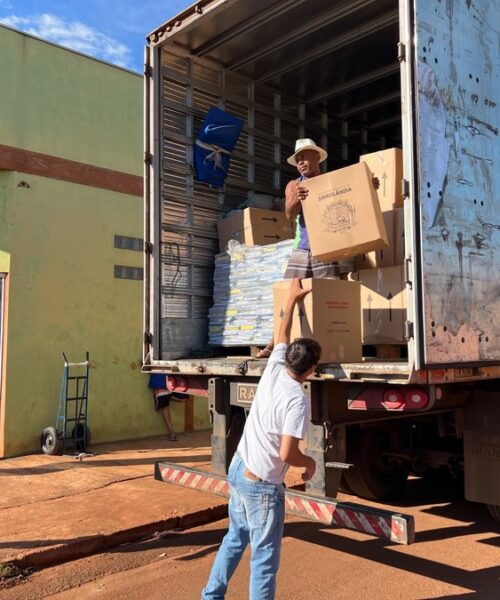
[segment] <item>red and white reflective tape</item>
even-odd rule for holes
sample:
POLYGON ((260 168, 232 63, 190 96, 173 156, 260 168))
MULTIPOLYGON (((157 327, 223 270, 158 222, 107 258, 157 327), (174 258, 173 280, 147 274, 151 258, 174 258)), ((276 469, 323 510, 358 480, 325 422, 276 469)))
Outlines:
MULTIPOLYGON (((414 521, 413 516, 387 511, 352 503, 339 502, 333 499, 314 496, 288 489, 285 494, 286 512, 304 518, 330 526, 332 525, 354 530, 402 544, 411 544, 414 540, 414 521)), ((167 463, 156 463, 155 478, 162 481, 229 498, 229 485, 225 477, 189 468, 167 463)))
POLYGON ((295 493, 288 491, 285 496, 286 508, 287 513, 303 517, 305 516, 311 520, 323 523, 327 525, 331 525, 334 508, 330 503, 317 500, 312 500, 309 498, 304 498, 295 493))
POLYGON ((229 497, 229 485, 226 478, 219 476, 215 476, 202 472, 185 468, 174 467, 165 463, 157 463, 159 471, 161 475, 161 480, 167 482, 209 493, 211 493, 225 497, 229 497))

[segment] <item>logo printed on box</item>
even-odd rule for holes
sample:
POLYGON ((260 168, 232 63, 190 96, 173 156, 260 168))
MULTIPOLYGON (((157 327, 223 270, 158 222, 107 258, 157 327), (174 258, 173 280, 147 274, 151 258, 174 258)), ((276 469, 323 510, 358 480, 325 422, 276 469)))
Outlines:
POLYGON ((322 193, 318 195, 318 201, 322 201, 339 195, 347 193, 352 192, 352 188, 350 184, 348 184, 341 187, 336 188, 322 193))
POLYGON ((323 218, 324 230, 335 233, 347 231, 353 227, 356 223, 356 212, 352 204, 345 200, 340 200, 329 205, 324 209, 323 218))

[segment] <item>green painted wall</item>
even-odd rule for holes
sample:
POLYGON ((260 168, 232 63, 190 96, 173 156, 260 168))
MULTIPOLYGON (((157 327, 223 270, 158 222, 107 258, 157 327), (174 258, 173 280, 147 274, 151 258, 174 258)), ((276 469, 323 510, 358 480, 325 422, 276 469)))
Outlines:
POLYGON ((0 96, 0 143, 16 147, 142 176, 143 135, 142 106, 143 89, 142 76, 111 66, 0 26, 0 71, 2 79, 2 92, 0 96))
MULTIPOLYGON (((40 433, 44 427, 55 423, 63 363, 60 352, 65 352, 71 361, 81 361, 87 349, 91 356, 89 420, 93 440, 97 442, 165 434, 161 416, 154 412, 151 393, 147 387, 147 377, 140 373, 142 326, 142 281, 114 279, 114 265, 142 267, 142 252, 114 249, 114 234, 142 237, 142 204, 140 198, 25 174, 2 172, 0 176, 0 214, 5 215, 0 224, 1 249, 11 254, 6 381, 6 399, 4 419, 4 455, 9 456, 37 449, 40 433)), ((195 428, 208 428, 207 401, 199 398, 195 406, 195 428)), ((184 426, 184 403, 171 403, 174 425, 181 431, 184 426)))
MULTIPOLYGON (((6 389, 0 415, 5 427, 0 434, 0 456, 11 456, 37 450, 42 429, 55 423, 63 364, 60 352, 64 351, 71 360, 80 361, 87 349, 91 356, 89 422, 94 443, 165 434, 161 416, 155 413, 147 376, 140 373, 142 342, 142 281, 114 279, 114 265, 142 267, 142 252, 114 249, 114 234, 143 238, 142 198, 26 174, 0 171, 0 271, 10 263, 8 330, 5 379, 6 389)), ((0 65, 3 83, 0 98, 0 143, 133 174, 142 175, 142 77, 0 27, 0 65)), ((194 424, 197 429, 209 428, 206 399, 196 398, 194 424)), ((180 432, 184 427, 184 403, 170 403, 174 424, 180 432)))

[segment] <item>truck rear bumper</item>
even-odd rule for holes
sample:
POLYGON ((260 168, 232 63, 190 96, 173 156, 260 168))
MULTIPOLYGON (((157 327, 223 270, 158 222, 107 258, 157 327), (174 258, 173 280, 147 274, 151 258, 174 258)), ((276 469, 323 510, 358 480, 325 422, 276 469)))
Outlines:
MULTIPOLYGON (((294 490, 287 490, 285 494, 286 509, 287 513, 330 526, 336 526, 358 531, 401 544, 410 544, 414 542, 415 535, 414 516, 377 509, 349 502, 340 502, 330 498, 315 496, 294 490)), ((155 467, 155 479, 161 481, 190 488, 196 490, 229 498, 230 489, 227 479, 222 476, 166 462, 156 462, 155 467)))

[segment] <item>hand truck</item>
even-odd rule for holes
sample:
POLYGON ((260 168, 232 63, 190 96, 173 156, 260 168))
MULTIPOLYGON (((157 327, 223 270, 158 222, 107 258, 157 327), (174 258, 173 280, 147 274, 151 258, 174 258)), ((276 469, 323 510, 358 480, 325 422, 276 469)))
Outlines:
POLYGON ((67 454, 67 446, 71 446, 71 455, 81 456, 86 453, 87 448, 90 444, 91 433, 87 423, 89 368, 90 367, 89 352, 86 352, 86 358, 84 362, 76 363, 70 363, 63 351, 64 364, 56 423, 55 427, 46 427, 41 434, 40 441, 42 452, 49 455, 62 454, 67 454))

